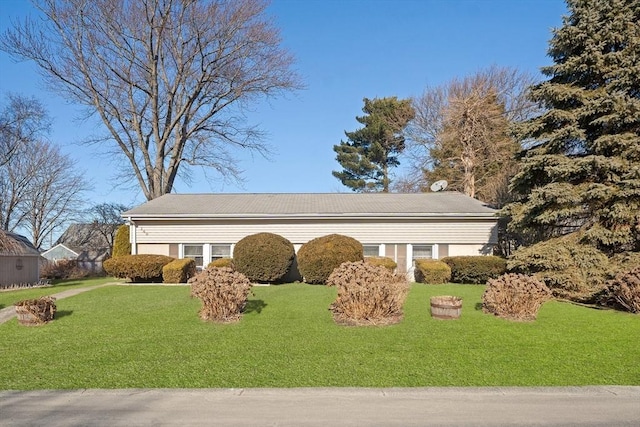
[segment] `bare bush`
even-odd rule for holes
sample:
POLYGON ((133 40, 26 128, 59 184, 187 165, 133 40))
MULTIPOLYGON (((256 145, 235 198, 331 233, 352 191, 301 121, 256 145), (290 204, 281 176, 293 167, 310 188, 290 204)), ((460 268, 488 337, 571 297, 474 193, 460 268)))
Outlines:
POLYGON ((50 296, 46 296, 38 298, 19 301, 14 304, 16 313, 18 317, 19 322, 24 325, 41 325, 50 321, 53 320, 57 309, 55 302, 55 298, 50 296))
POLYGON ((199 298, 203 304, 199 314, 202 319, 222 323, 236 322, 240 319, 248 298, 252 285, 246 276, 227 267, 221 268, 207 268, 188 281, 191 286, 191 296, 199 298))
POLYGON ((63 259, 64 260, 50 261, 42 264, 40 271, 40 277, 43 279, 78 279, 88 277, 90 272, 78 266, 77 260, 63 259))
POLYGON ((505 319, 527 321, 536 319, 539 309, 544 302, 551 298, 551 292, 547 286, 540 280, 532 276, 509 273, 501 276, 495 279, 489 279, 484 293, 482 299, 483 303, 482 305, 484 313, 490 313, 505 319))
POLYGON ((409 290, 409 286, 404 276, 392 274, 387 268, 360 261, 343 263, 331 273, 327 281, 327 285, 337 287, 338 295, 335 301, 331 304, 330 308, 337 323, 352 325, 376 325, 397 323, 402 319, 403 313, 402 308, 409 290))
POLYGON ((636 267, 630 271, 620 273, 613 279, 607 282, 607 289, 600 300, 600 304, 635 313, 640 313, 640 267, 636 267))

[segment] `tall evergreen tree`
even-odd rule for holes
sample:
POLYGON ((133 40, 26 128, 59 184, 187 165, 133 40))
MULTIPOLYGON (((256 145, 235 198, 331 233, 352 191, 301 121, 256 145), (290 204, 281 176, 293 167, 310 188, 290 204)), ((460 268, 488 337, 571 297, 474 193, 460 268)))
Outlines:
POLYGON ((511 189, 520 198, 504 210, 512 217, 511 228, 530 237, 532 242, 578 232, 581 240, 610 254, 627 250, 640 250, 640 2, 634 0, 567 0, 569 15, 564 18, 562 27, 553 32, 549 53, 555 64, 541 69, 550 79, 532 88, 532 97, 546 109, 545 113, 525 123, 523 129, 532 142, 523 158, 520 171, 511 182, 511 189))
POLYGON ((388 192, 390 184, 390 169, 399 165, 398 155, 405 149, 405 138, 403 134, 404 129, 415 114, 410 100, 399 100, 395 96, 371 100, 364 97, 363 115, 355 119, 365 127, 352 132, 344 132, 348 139, 333 147, 337 154, 336 159, 344 169, 340 172, 335 170, 332 174, 346 186, 357 192, 388 192))

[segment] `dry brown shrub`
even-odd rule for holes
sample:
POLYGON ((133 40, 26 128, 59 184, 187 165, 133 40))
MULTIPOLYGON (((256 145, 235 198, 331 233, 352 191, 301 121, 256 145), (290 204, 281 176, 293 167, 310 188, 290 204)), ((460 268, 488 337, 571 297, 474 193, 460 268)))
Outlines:
POLYGON ((551 292, 547 286, 540 280, 532 276, 511 273, 505 274, 495 279, 489 279, 484 293, 482 299, 483 303, 482 305, 484 313, 490 313, 505 319, 527 321, 536 319, 539 309, 543 303, 551 298, 551 292))
POLYGON ((191 287, 191 296, 199 298, 203 304, 199 314, 202 319, 222 323, 236 322, 240 319, 250 293, 252 284, 244 275, 227 267, 221 268, 207 268, 189 280, 191 287))
POLYGON ((30 325, 40 325, 48 322, 54 319, 57 308, 55 304, 55 298, 50 296, 45 296, 39 298, 19 301, 14 304, 17 315, 21 324, 30 325))
POLYGON ((397 323, 402 319, 403 313, 402 308, 409 290, 409 286, 404 276, 391 273, 387 268, 360 261, 361 262, 347 262, 342 264, 332 272, 327 281, 327 285, 337 287, 338 293, 336 300, 330 306, 335 321, 340 324, 353 325, 381 325, 397 323))
POLYGON ((40 277, 44 279, 78 279, 90 276, 88 271, 79 267, 76 260, 64 259, 62 260, 52 261, 48 261, 42 264, 40 271, 40 277))
POLYGON ((640 267, 636 267, 630 271, 620 273, 613 279, 607 282, 607 289, 604 298, 600 300, 602 304, 634 313, 640 313, 640 267))

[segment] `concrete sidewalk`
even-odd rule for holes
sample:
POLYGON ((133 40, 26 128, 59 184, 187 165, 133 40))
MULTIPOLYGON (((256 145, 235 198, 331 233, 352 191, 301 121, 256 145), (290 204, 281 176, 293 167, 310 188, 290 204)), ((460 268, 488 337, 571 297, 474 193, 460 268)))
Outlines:
POLYGON ((402 388, 380 389, 345 388, 243 389, 157 389, 46 391, 0 391, 0 426, 231 426, 609 426, 640 426, 640 387, 607 387, 505 388, 402 388))

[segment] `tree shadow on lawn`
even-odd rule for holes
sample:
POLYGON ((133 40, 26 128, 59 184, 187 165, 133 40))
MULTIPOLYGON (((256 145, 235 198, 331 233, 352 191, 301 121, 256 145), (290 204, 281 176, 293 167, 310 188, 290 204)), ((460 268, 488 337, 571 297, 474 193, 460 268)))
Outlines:
POLYGON ((475 310, 478 311, 482 311, 483 303, 481 302, 479 302, 475 304, 475 310))
POLYGON ((260 312, 261 314, 262 309, 268 305, 262 300, 257 299, 255 300, 248 300, 245 306, 244 312, 247 313, 255 312, 259 314, 260 312))

